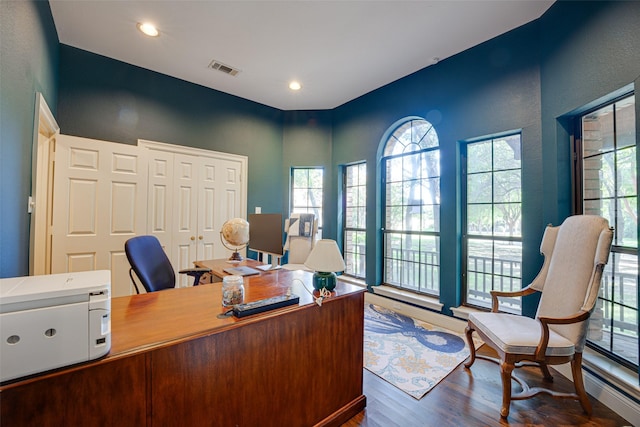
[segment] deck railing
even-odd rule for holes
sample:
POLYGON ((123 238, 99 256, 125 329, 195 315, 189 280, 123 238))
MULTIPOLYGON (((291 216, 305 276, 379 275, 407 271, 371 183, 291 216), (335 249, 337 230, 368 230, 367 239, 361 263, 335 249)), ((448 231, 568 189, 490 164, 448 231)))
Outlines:
POLYGON ((386 283, 408 290, 431 295, 439 295, 439 274, 440 264, 439 253, 431 251, 405 250, 393 248, 390 252, 390 256, 385 257, 385 279, 386 283))

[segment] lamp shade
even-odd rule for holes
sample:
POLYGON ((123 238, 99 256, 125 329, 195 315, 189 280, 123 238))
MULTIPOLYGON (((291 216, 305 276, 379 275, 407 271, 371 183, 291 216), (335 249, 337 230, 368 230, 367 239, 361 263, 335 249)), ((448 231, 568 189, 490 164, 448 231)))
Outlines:
POLYGON ((345 270, 345 264, 339 249, 335 240, 327 239, 322 239, 317 242, 304 264, 308 268, 317 272, 340 272, 345 270))

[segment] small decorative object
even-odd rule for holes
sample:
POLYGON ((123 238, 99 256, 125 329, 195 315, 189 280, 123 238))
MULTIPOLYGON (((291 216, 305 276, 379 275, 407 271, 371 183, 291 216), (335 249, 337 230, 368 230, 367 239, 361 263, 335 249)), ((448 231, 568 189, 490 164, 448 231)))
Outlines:
POLYGON ((220 232, 221 243, 229 250, 233 251, 233 253, 229 260, 238 262, 243 260, 243 258, 238 251, 244 249, 249 242, 249 223, 245 220, 241 218, 233 218, 224 223, 220 232))
POLYGON ((230 275, 223 278, 222 291, 222 305, 226 307, 232 306, 243 303, 244 299, 244 292, 243 277, 235 275, 230 275))
POLYGON ((342 272, 345 268, 345 264, 339 249, 335 240, 327 239, 322 239, 317 242, 304 264, 307 267, 315 272, 313 276, 313 287, 317 290, 325 289, 329 291, 333 290, 336 285, 336 277, 335 272, 342 272))

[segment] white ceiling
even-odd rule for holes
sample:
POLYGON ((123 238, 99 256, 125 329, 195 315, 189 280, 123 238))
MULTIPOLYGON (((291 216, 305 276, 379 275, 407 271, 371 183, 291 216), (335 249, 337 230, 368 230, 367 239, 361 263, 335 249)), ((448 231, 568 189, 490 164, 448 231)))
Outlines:
POLYGON ((51 9, 61 43, 82 49, 283 110, 332 109, 364 94, 540 17, 552 4, 554 0, 502 0, 498 1, 368 0, 280 1, 160 0, 127 1, 103 0, 50 0, 51 9), (136 22, 153 22, 162 34, 156 38, 146 37, 136 29, 136 22), (207 68, 214 59, 241 71, 235 77, 207 68), (287 88, 291 79, 299 80, 303 88, 296 93, 287 88))

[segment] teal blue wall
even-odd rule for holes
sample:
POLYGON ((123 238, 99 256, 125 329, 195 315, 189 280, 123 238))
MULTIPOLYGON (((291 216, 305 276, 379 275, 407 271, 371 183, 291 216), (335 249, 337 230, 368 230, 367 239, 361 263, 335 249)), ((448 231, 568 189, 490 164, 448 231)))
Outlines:
POLYGON ((460 234, 459 150, 461 141, 512 130, 522 130, 524 187, 523 196, 523 234, 530 238, 525 240, 525 253, 533 255, 525 267, 525 275, 532 276, 541 262, 532 247, 536 245, 542 229, 541 189, 542 185, 539 167, 540 149, 540 91, 538 23, 534 22, 425 69, 364 96, 334 110, 333 161, 337 165, 366 159, 368 166, 368 200, 377 200, 367 206, 367 284, 380 284, 382 267, 377 261, 381 252, 382 238, 380 230, 383 225, 380 204, 380 168, 378 152, 393 124, 406 117, 417 116, 427 119, 434 125, 439 137, 441 152, 441 297, 447 308, 461 304, 458 282, 460 275, 460 234))
MULTIPOLYGON (((523 278, 525 283, 533 279, 540 266, 539 243, 546 223, 558 224, 571 213, 571 191, 569 137, 563 116, 585 105, 632 83, 640 83, 640 2, 569 2, 556 3, 538 20, 452 57, 333 110, 333 167, 359 160, 366 160, 368 165, 368 201, 367 216, 367 283, 374 285, 380 283, 381 223, 379 146, 390 126, 405 117, 420 116, 432 122, 438 133, 442 150, 441 263, 441 299, 446 309, 459 305, 460 257, 459 147, 462 141, 521 128, 523 140, 523 278)), ((529 315, 535 311, 536 299, 525 299, 523 311, 529 315)), ((330 199, 337 200, 337 190, 330 199)))
POLYGON ((545 199, 553 202, 544 204, 544 217, 546 222, 557 223, 570 213, 570 164, 567 131, 559 118, 635 82, 636 91, 640 88, 638 80, 640 76, 640 1, 611 2, 558 2, 541 19, 541 43, 543 47, 541 64, 543 143, 543 166, 545 199))
MULTIPOLYGON (((331 161, 331 138, 332 132, 331 111, 286 111, 284 115, 283 148, 283 162, 285 166, 282 172, 283 176, 285 200, 283 207, 283 212, 289 212, 290 202, 288 195, 290 180, 290 172, 292 167, 324 167, 325 189, 329 187, 333 173, 331 161)), ((325 215, 325 231, 330 230, 331 235, 335 235, 335 217, 325 215)), ((324 195, 324 205, 336 204, 330 197, 331 192, 327 191, 324 195)))
POLYGON ((60 53, 60 76, 58 112, 57 119, 63 134, 79 136, 127 144, 136 144, 138 138, 248 156, 248 212, 254 212, 256 206, 261 206, 264 212, 280 212, 283 205, 283 184, 280 172, 283 168, 283 115, 282 111, 181 80, 61 44, 60 53))
MULTIPOLYGON (((640 101, 638 96, 640 88, 640 1, 617 2, 558 2, 541 18, 541 65, 542 157, 541 162, 544 194, 543 205, 545 222, 556 224, 571 213, 571 190, 570 123, 567 116, 611 98, 612 94, 635 87, 636 109, 636 141, 640 141, 640 101)), ((640 151, 636 150, 637 164, 640 165, 640 151)), ((533 313, 534 307, 530 304, 528 312, 533 313)))
POLYGON ((31 191, 31 166, 36 92, 42 93, 54 115, 58 98, 57 83, 58 53, 58 39, 48 2, 38 1, 4 1, 0 2, 0 277, 9 277, 29 274, 29 236, 30 216, 27 212, 28 197, 31 191))

